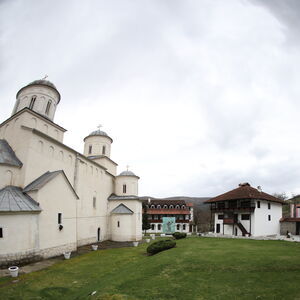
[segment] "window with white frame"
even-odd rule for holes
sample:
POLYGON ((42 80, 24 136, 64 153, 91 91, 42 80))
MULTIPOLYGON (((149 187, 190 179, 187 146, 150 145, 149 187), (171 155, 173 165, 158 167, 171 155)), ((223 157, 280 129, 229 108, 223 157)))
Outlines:
POLYGON ((183 230, 186 230, 186 226, 187 225, 183 224, 183 230))
POLYGON ((177 224, 177 230, 180 230, 180 224, 177 224))

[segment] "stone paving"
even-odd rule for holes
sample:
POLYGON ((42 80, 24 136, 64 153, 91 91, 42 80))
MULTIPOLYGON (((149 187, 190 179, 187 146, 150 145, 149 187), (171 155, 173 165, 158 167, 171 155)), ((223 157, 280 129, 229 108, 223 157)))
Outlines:
MULTIPOLYGON (((60 254, 60 256, 42 260, 34 263, 26 264, 28 265, 19 266, 19 274, 24 274, 40 270, 48 267, 60 261, 64 260, 64 256, 60 254)), ((106 241, 102 241, 104 242, 93 243, 93 245, 98 245, 98 250, 102 250, 114 248, 119 248, 130 247, 134 246, 132 242, 120 242, 106 241)), ((91 245, 86 245, 84 246, 78 247, 76 252, 72 252, 71 254, 71 258, 76 256, 85 254, 90 252, 93 251, 91 245)), ((10 276, 8 269, 0 269, 0 277, 10 276)))

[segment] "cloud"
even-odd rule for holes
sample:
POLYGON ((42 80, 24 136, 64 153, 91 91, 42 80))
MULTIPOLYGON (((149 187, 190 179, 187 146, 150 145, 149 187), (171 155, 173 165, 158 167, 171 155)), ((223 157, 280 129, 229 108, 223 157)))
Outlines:
POLYGON ((55 121, 69 130, 64 142, 81 152, 83 147, 82 139, 100 123, 104 125, 104 129, 113 139, 112 158, 118 162, 120 172, 128 164, 140 177, 140 194, 159 196, 185 195, 198 196, 212 196, 235 187, 242 181, 250 181, 254 186, 261 185, 268 192, 300 192, 297 179, 300 159, 300 144, 297 138, 300 128, 298 120, 299 79, 300 56, 293 46, 298 44, 299 39, 295 32, 297 17, 287 18, 293 8, 287 5, 283 14, 281 2, 237 1, 136 1, 65 1, 25 1, 16 0, 1 2, 0 19, 0 51, 1 120, 8 118, 13 107, 16 92, 24 85, 47 74, 61 92, 62 99, 57 110, 55 121))

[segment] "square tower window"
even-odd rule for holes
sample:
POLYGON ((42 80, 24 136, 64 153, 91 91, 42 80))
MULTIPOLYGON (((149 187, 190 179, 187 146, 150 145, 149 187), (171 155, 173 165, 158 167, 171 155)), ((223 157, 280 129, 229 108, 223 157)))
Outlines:
POLYGON ((3 238, 3 228, 0 227, 0 238, 3 238))
POLYGON ((260 208, 260 201, 257 201, 257 208, 260 208))
POLYGON ((268 215, 268 221, 271 221, 271 215, 268 215))
POLYGON ((120 227, 120 221, 117 222, 117 227, 120 227))
POLYGON ((268 203, 268 209, 271 209, 271 203, 268 203))

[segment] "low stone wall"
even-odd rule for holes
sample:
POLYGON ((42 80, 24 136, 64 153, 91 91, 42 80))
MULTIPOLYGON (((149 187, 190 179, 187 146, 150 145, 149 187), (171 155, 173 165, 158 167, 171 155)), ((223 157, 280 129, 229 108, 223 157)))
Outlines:
POLYGON ((47 258, 51 257, 58 256, 66 252, 76 251, 77 250, 77 246, 76 243, 72 243, 70 244, 66 244, 51 248, 43 249, 39 251, 39 255, 44 258, 47 258))
POLYGON ((9 266, 15 265, 19 266, 39 261, 46 258, 53 257, 61 255, 65 252, 72 251, 76 251, 77 247, 76 243, 71 243, 73 244, 67 244, 56 247, 39 250, 35 250, 35 249, 17 253, 11 254, 0 255, 0 268, 5 268, 9 266))
POLYGON ((281 222, 280 225, 280 234, 282 235, 286 235, 287 233, 287 231, 293 235, 297 234, 296 233, 296 222, 281 222))
POLYGON ((15 265, 19 265, 18 266, 34 262, 41 260, 42 258, 38 251, 34 250, 30 250, 28 251, 20 252, 12 254, 0 255, 0 268, 5 268, 9 266, 15 265))
POLYGON ((79 246, 77 247, 86 245, 90 244, 97 243, 96 237, 91 237, 93 238, 89 238, 78 240, 77 242, 77 246, 79 246))

